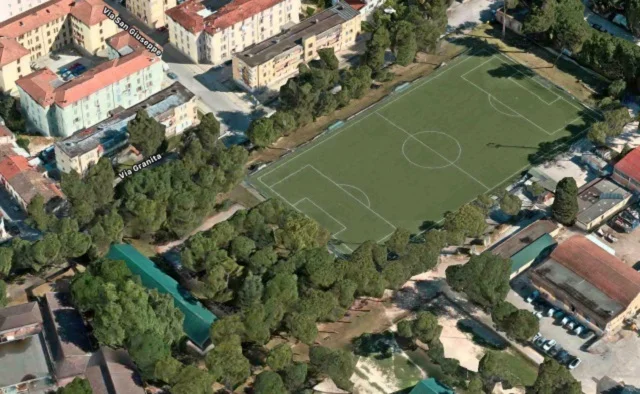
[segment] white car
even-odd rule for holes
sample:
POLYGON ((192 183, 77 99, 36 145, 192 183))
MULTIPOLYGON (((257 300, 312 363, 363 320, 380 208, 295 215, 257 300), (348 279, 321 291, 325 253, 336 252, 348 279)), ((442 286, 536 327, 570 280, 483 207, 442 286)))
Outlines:
POLYGON ((539 319, 541 319, 543 317, 543 313, 540 311, 538 311, 533 314, 539 319))
POLYGON ((584 328, 583 326, 579 325, 578 325, 573 329, 575 330, 573 330, 576 335, 580 335, 583 332, 584 328))
POLYGON ((538 297, 539 293, 537 290, 535 290, 527 297, 526 302, 529 303, 530 303, 538 297))
POLYGON ((542 334, 539 332, 534 335, 534 336, 531 340, 531 342, 537 342, 535 341, 542 337, 542 334))
POLYGON ((573 321, 570 321, 565 327, 569 330, 573 330, 576 325, 577 324, 573 321))
POLYGON ((581 362, 581 359, 577 357, 576 357, 568 364, 568 368, 572 370, 579 366, 581 362))
POLYGON ((550 340, 548 340, 542 347, 542 348, 545 352, 549 351, 552 347, 556 345, 556 341, 552 339, 550 340))
POLYGON ((562 319, 561 324, 563 326, 568 323, 572 319, 568 316, 566 316, 562 319))
POLYGON ((548 312, 547 310, 547 315, 548 317, 552 317, 556 311, 554 308, 549 308, 548 312))

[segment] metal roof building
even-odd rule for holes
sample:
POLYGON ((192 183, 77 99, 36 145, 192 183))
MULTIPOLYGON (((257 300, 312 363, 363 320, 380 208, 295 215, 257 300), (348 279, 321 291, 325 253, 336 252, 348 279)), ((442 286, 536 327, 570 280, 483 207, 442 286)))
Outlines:
POLYGON ((175 306, 181 310, 185 315, 183 326, 185 333, 190 340, 201 349, 207 348, 210 341, 209 327, 218 318, 202 305, 193 295, 183 288, 171 277, 158 268, 156 264, 140 253, 132 246, 128 244, 112 245, 106 258, 124 261, 133 274, 140 276, 142 284, 148 288, 155 289, 162 293, 170 294, 174 300, 175 306))

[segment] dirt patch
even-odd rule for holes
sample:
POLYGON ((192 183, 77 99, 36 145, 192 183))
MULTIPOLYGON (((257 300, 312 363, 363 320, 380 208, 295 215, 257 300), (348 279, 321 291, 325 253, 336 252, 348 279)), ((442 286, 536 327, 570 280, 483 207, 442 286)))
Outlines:
POLYGON ((440 305, 448 313, 438 316, 438 322, 443 328, 440 338, 444 348, 445 357, 457 359, 463 367, 469 370, 477 372, 480 360, 485 353, 485 349, 473 342, 472 335, 461 331, 457 326, 459 319, 454 317, 458 312, 452 305, 440 305))

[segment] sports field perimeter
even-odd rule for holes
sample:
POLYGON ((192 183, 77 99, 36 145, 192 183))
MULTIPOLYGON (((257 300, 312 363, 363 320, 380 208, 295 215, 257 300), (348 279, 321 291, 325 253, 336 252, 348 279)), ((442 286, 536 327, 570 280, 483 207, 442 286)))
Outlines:
POLYGON ((459 57, 427 78, 416 82, 403 92, 394 94, 349 122, 339 129, 325 135, 303 148, 251 176, 250 183, 265 195, 281 198, 295 208, 313 218, 329 230, 346 253, 365 240, 383 241, 399 226, 417 232, 425 221, 440 221, 445 211, 454 210, 483 193, 491 191, 529 166, 528 156, 536 152, 540 143, 568 136, 579 137, 588 129, 596 116, 578 102, 531 71, 501 53, 487 47, 475 50, 459 57))

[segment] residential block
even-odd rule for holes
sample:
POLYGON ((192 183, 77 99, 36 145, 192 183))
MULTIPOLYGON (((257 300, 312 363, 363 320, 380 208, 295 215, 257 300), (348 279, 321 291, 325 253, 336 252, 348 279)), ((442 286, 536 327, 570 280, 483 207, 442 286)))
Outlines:
POLYGON ((170 43, 196 63, 206 63, 217 65, 230 60, 235 52, 240 52, 248 47, 277 35, 287 27, 299 22, 299 14, 301 10, 300 0, 234 0, 220 8, 219 3, 206 0, 188 0, 183 3, 167 11, 170 43))
POLYGON ((129 0, 125 3, 128 10, 129 10, 149 26, 154 28, 158 28, 167 25, 167 19, 165 15, 166 11, 176 6, 177 4, 177 0, 129 0))
POLYGON ((284 81, 297 74, 299 65, 318 58, 318 50, 326 48, 333 48, 336 53, 346 49, 355 44, 357 36, 361 29, 361 15, 346 3, 338 2, 337 4, 301 22, 268 40, 253 45, 241 52, 234 54, 232 64, 234 79, 242 86, 250 90, 271 85, 280 81, 284 81))

